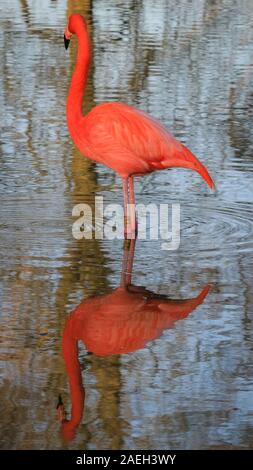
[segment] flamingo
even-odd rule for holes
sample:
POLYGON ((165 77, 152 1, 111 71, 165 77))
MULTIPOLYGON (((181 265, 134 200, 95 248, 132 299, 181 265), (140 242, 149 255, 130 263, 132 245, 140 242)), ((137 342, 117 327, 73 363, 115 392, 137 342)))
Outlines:
POLYGON ((187 168, 198 172, 206 182, 210 188, 214 188, 214 183, 205 167, 189 149, 173 137, 165 127, 153 117, 140 110, 126 104, 117 102, 108 102, 97 105, 86 115, 82 115, 82 104, 91 58, 91 50, 86 21, 81 14, 73 14, 69 17, 67 26, 64 32, 64 43, 67 50, 72 35, 76 34, 78 41, 78 49, 76 65, 72 78, 66 104, 67 123, 71 137, 78 148, 85 156, 114 170, 122 179, 124 202, 124 233, 126 238, 133 238, 137 232, 137 221, 135 213, 134 176, 141 176, 159 170, 175 167, 187 168), (131 212, 128 217, 128 208, 131 212))
POLYGON ((176 322, 185 319, 203 302, 209 291, 211 285, 206 285, 195 298, 180 300, 171 300, 164 295, 156 294, 142 286, 134 286, 131 279, 135 244, 135 239, 131 239, 130 246, 125 244, 120 285, 110 293, 85 299, 74 309, 65 322, 62 341, 63 354, 69 381, 72 406, 70 420, 66 420, 65 409, 60 395, 57 407, 57 416, 61 424, 61 431, 65 440, 73 440, 75 432, 82 418, 84 408, 85 390, 82 381, 81 369, 78 357, 78 341, 81 340, 85 345, 88 351, 99 356, 104 356, 129 353, 145 347, 146 343, 152 341, 161 335, 164 330, 172 328, 176 322))

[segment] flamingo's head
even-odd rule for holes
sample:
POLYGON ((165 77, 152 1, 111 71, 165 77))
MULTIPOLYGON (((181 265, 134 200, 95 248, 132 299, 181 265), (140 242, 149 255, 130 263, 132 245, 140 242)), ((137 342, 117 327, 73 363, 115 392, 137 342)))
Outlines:
POLYGON ((64 34, 64 41, 65 49, 69 49, 68 48, 72 34, 78 34, 78 32, 82 29, 87 29, 86 24, 86 22, 83 16, 79 14, 71 14, 68 20, 68 23, 65 29, 64 34))

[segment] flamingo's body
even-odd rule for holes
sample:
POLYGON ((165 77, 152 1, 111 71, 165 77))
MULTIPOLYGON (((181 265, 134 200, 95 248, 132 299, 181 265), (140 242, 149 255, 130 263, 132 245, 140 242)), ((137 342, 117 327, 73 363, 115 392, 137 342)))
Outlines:
POLYGON ((110 167, 122 177, 124 193, 124 208, 127 209, 127 203, 134 204, 133 176, 173 167, 179 167, 191 169, 199 173, 212 189, 214 184, 207 170, 191 152, 171 135, 166 128, 149 115, 126 104, 113 102, 101 104, 92 109, 85 117, 82 113, 82 101, 88 73, 91 55, 86 23, 83 17, 78 14, 70 15, 68 25, 64 33, 65 46, 67 47, 72 34, 76 34, 78 38, 78 53, 76 67, 72 79, 67 102, 67 119, 69 130, 74 142, 82 153, 89 158, 110 167))
POLYGON ((86 299, 74 310, 66 322, 63 339, 63 348, 66 361, 69 357, 70 349, 77 340, 82 340, 88 351, 100 356, 105 356, 115 354, 125 354, 145 347, 146 343, 159 337, 165 329, 173 328, 175 322, 187 318, 192 311, 203 302, 209 290, 209 286, 205 286, 197 297, 185 300, 170 300, 166 296, 155 294, 140 286, 130 285, 126 287, 118 287, 111 293, 107 295, 86 299))
POLYGON ((136 175, 142 175, 155 171, 178 166, 186 168, 193 168, 204 176, 210 187, 213 187, 213 183, 205 167, 198 162, 193 155, 184 145, 179 142, 157 121, 142 111, 138 110, 131 106, 121 103, 113 102, 99 105, 92 109, 90 113, 82 118, 79 126, 80 134, 76 135, 73 131, 73 137, 81 151, 90 158, 111 168, 123 178, 125 178, 136 175))

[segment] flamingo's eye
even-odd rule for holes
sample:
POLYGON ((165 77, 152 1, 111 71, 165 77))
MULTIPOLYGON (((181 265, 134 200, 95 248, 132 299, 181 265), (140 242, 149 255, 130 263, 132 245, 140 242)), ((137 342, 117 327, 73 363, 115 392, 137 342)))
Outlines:
POLYGON ((64 42, 65 48, 67 51, 70 41, 70 39, 67 39, 64 33, 64 42))

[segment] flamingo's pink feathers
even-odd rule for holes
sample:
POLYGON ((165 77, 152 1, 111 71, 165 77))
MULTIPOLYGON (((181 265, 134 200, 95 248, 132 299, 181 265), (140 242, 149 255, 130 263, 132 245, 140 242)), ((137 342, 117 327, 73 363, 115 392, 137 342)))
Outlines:
POLYGON ((172 167, 176 167, 189 168, 198 172, 203 177, 210 187, 214 186, 213 182, 206 169, 190 151, 170 134, 168 130, 152 117, 145 113, 125 104, 117 103, 112 102, 96 106, 87 116, 82 119, 81 127, 82 131, 79 135, 77 143, 81 151, 89 157, 110 167, 123 177, 136 174, 143 174, 172 167))
POLYGON ((143 174, 172 167, 188 168, 198 172, 212 189, 214 184, 207 170, 189 150, 172 136, 164 126, 147 114, 123 103, 105 103, 97 106, 85 117, 82 113, 82 100, 87 79, 91 53, 88 32, 84 18, 79 13, 70 16, 67 28, 64 33, 69 37, 70 33, 78 35, 78 51, 76 67, 72 79, 67 101, 67 119, 70 132, 75 143, 84 155, 111 168, 124 178, 138 174, 143 174))

